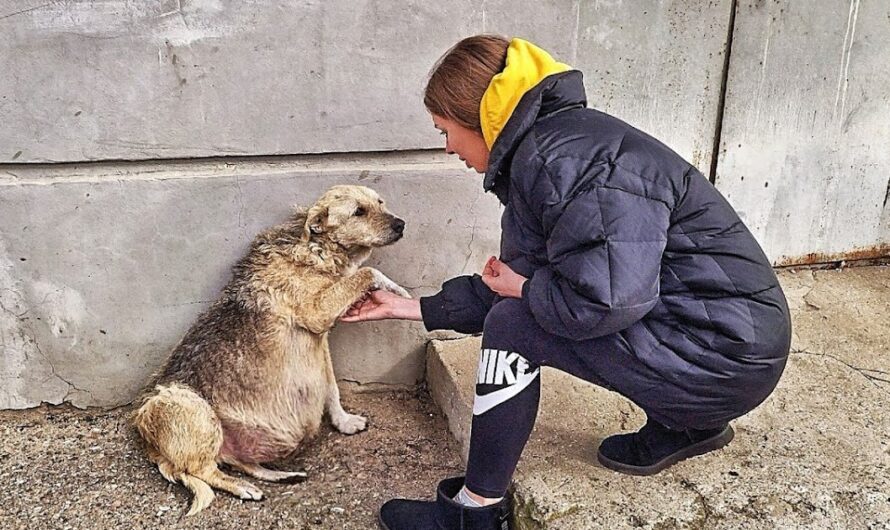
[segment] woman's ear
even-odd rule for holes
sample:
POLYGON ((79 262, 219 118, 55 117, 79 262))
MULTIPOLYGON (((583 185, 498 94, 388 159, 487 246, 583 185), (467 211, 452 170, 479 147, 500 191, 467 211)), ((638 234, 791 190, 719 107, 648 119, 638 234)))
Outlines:
POLYGON ((307 213, 307 218, 304 231, 304 237, 308 240, 313 235, 322 233, 325 231, 328 213, 327 207, 316 205, 309 209, 307 213))

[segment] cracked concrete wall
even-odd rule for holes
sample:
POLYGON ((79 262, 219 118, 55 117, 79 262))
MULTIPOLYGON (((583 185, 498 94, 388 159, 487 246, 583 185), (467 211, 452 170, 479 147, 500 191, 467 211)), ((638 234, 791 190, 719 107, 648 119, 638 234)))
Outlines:
MULTIPOLYGON (((406 237, 395 246, 379 250, 369 261, 418 296, 438 291, 442 278, 479 270, 486 257, 497 250, 499 208, 494 196, 482 194, 479 176, 440 154, 404 153, 367 157, 333 156, 267 161, 184 162, 161 165, 136 164, 16 168, 15 177, 0 178, 0 348, 0 408, 18 408, 69 401, 78 406, 119 404, 129 401, 197 316, 217 297, 230 276, 230 269, 257 231, 284 219, 293 204, 309 204, 331 185, 342 183, 365 184, 377 190, 407 223, 406 237)), ((414 384, 422 377, 425 332, 420 324, 394 322, 339 325, 331 339, 338 377, 354 381, 414 384)))

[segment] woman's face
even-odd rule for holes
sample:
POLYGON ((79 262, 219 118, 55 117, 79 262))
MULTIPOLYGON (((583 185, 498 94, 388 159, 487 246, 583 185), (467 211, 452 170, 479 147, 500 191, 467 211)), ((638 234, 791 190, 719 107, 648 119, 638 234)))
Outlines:
POLYGON ((449 119, 432 114, 434 126, 446 137, 445 148, 447 154, 457 154, 461 160, 470 168, 474 169, 479 173, 483 173, 487 170, 489 154, 489 150, 481 133, 468 129, 449 119))

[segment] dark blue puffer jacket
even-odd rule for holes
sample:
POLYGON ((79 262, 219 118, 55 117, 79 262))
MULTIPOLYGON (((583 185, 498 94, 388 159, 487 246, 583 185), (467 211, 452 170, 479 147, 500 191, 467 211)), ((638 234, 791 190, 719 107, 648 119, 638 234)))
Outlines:
MULTIPOLYGON (((549 333, 579 341, 619 333, 660 379, 693 394, 716 397, 763 387, 765 393, 749 396, 752 406, 764 399, 780 376, 789 351, 791 327, 786 300, 767 257, 731 206, 700 172, 665 145, 616 118, 587 107, 581 72, 571 71, 549 76, 525 93, 493 145, 483 187, 495 192, 505 207, 502 218, 501 260, 527 279, 522 293, 537 322, 549 333)), ((498 299, 476 275, 449 280, 438 295, 421 299, 423 318, 428 329, 453 329, 467 333, 480 332, 489 307, 498 299)))

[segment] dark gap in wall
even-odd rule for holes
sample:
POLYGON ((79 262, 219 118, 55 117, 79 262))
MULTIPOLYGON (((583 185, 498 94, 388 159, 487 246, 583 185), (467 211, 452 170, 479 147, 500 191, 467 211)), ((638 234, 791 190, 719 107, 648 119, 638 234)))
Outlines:
POLYGON ((445 152, 441 146, 432 148, 418 148, 398 150, 351 151, 284 154, 258 154, 216 155, 185 157, 167 157, 139 159, 118 158, 83 160, 59 161, 49 160, 37 162, 0 162, 0 171, 6 170, 42 168, 83 167, 90 168, 115 165, 128 166, 169 163, 180 163, 193 164, 217 162, 221 163, 280 162, 290 162, 316 159, 343 160, 351 160, 363 156, 382 158, 397 158, 402 155, 413 156, 422 156, 430 154, 440 154, 445 152))
POLYGON ((718 105, 710 170, 709 173, 709 180, 713 185, 716 180, 716 174, 720 148, 727 89, 735 21, 737 8, 737 0, 732 0, 731 5, 731 9, 727 32, 726 47, 718 105))

